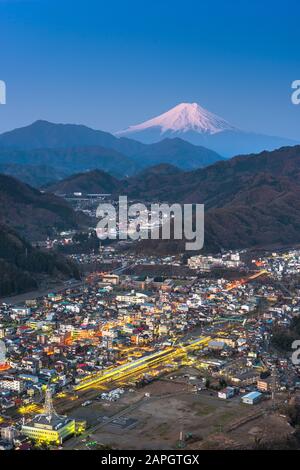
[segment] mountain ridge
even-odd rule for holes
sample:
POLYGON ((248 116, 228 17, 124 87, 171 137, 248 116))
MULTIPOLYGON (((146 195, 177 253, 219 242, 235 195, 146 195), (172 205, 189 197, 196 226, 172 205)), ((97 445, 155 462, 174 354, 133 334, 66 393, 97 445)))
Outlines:
MULTIPOLYGON (((205 239, 204 252, 214 252, 226 249, 260 248, 290 246, 300 243, 300 146, 282 148, 271 152, 264 151, 256 155, 238 156, 229 160, 218 162, 206 168, 171 176, 159 175, 149 180, 138 181, 136 177, 127 180, 127 188, 122 188, 128 196, 150 201, 155 200, 180 203, 205 204, 205 239)), ((164 254, 184 251, 184 241, 142 240, 137 245, 136 249, 146 252, 157 252, 164 254)))
POLYGON ((40 120, 29 125, 0 135, 0 163, 31 164, 48 165, 67 172, 72 173, 93 169, 100 169, 110 172, 116 176, 123 176, 136 173, 142 169, 155 163, 173 163, 185 169, 204 166, 223 158, 215 152, 202 146, 193 146, 181 139, 174 140, 169 139, 158 144, 149 145, 125 138, 118 138, 109 133, 92 129, 86 126, 69 124, 56 124, 40 120))

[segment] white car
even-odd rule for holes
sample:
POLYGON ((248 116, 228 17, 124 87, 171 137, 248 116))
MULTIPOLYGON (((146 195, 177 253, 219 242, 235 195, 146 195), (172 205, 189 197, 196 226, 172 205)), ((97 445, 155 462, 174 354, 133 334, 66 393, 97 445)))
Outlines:
POLYGON ((84 402, 80 405, 83 407, 84 407, 88 406, 92 404, 92 401, 88 400, 84 402))

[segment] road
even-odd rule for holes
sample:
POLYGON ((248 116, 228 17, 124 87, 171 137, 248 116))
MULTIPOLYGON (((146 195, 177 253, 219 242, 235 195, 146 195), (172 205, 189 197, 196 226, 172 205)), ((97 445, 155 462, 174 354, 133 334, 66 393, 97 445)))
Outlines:
POLYGON ((267 270, 263 269, 253 274, 244 279, 240 279, 236 281, 234 281, 227 285, 226 289, 224 290, 229 291, 230 291, 240 286, 258 278, 261 276, 265 275, 269 275, 269 273, 267 270))
POLYGON ((128 264, 126 263, 121 266, 113 270, 112 273, 115 274, 119 275, 123 273, 125 270, 130 269, 130 268, 135 266, 135 263, 128 264))
POLYGON ((36 299, 47 295, 52 292, 57 292, 55 293, 61 292, 69 288, 74 288, 83 285, 83 281, 74 281, 68 282, 62 282, 58 284, 54 284, 46 288, 38 290, 27 292, 13 296, 6 297, 4 298, 0 298, 0 304, 3 303, 14 305, 24 304, 26 300, 36 299))

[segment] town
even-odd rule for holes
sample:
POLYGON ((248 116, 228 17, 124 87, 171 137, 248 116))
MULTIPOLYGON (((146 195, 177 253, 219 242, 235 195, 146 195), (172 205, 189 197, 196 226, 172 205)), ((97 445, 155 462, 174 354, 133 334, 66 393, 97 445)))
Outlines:
POLYGON ((196 255, 150 256, 121 251, 109 245, 101 247, 98 252, 69 254, 86 271, 81 280, 67 281, 61 287, 32 298, 30 293, 2 300, 0 311, 1 362, 0 367, 0 403, 1 449, 60 448, 65 449, 142 448, 250 448, 283 439, 294 440, 300 394, 300 366, 292 361, 291 338, 298 339, 296 335, 300 310, 300 250, 294 249, 274 252, 230 251, 212 255, 196 255))

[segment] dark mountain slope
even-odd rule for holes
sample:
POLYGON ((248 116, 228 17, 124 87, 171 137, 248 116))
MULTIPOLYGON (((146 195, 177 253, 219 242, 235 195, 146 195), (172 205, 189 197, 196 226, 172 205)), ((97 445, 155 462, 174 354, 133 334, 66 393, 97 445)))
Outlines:
MULTIPOLYGON (((108 173, 100 170, 95 170, 82 173, 78 173, 53 184, 45 185, 44 189, 48 192, 52 192, 59 195, 68 194, 75 192, 90 193, 107 193, 116 195, 129 193, 131 197, 139 197, 140 193, 144 196, 145 192, 151 193, 151 189, 157 185, 157 178, 161 184, 165 183, 172 185, 172 178, 183 173, 180 169, 170 164, 160 164, 148 168, 142 171, 135 176, 121 180, 115 178, 108 173)), ((164 191, 167 191, 165 186, 164 191)))
POLYGON ((217 153, 202 146, 196 146, 179 138, 168 138, 156 143, 143 146, 137 154, 130 155, 133 157, 141 164, 147 163, 147 166, 162 163, 166 163, 174 165, 181 169, 186 170, 200 168, 204 167, 222 159, 222 157, 217 153))
POLYGON ((120 181, 115 178, 107 173, 100 170, 94 170, 88 172, 76 174, 69 177, 52 185, 48 185, 46 189, 49 192, 53 192, 59 194, 68 194, 77 191, 85 193, 111 193, 117 191, 120 185, 120 181))
POLYGON ((41 192, 9 176, 0 174, 0 223, 5 224, 16 229, 19 233, 24 235, 31 240, 39 239, 60 230, 75 228, 90 224, 89 218, 79 212, 75 212, 64 200, 51 194, 41 192))
POLYGON ((55 169, 50 166, 44 165, 32 165, 12 163, 0 164, 0 173, 6 174, 11 176, 34 187, 41 187, 47 184, 52 183, 61 179, 67 176, 67 173, 62 170, 60 171, 55 169))
POLYGON ((188 172, 182 172, 177 175, 171 175, 168 180, 164 174, 158 174, 151 187, 147 186, 143 187, 143 181, 138 182, 138 178, 134 177, 128 179, 127 186, 128 193, 133 192, 137 192, 136 185, 138 184, 140 197, 151 200, 152 197, 175 202, 204 202, 209 207, 220 207, 234 198, 243 188, 247 189, 247 185, 253 176, 261 174, 269 174, 275 177, 280 176, 285 176, 296 183, 300 183, 300 146, 286 147, 270 152, 263 152, 259 154, 253 154, 246 156, 238 156, 226 161, 221 161, 202 169, 188 172))
POLYGON ((116 192, 122 192, 122 194, 127 194, 132 198, 151 201, 154 200, 165 200, 169 198, 169 194, 174 194, 174 184, 180 180, 181 175, 185 175, 185 173, 174 165, 168 164, 160 164, 146 169, 136 175, 122 181, 121 180, 121 185, 116 192))
POLYGON ((131 159, 114 150, 98 146, 85 146, 81 147, 74 147, 54 149, 48 148, 41 148, 26 150, 20 150, 0 148, 0 164, 36 165, 44 165, 52 167, 57 171, 69 175, 78 172, 94 169, 101 169, 117 176, 129 175, 135 173, 140 167, 131 159))
POLYGON ((74 277, 79 278, 79 271, 75 265, 60 255, 46 253, 33 247, 8 226, 0 225, 0 296, 23 292, 38 287, 39 281, 41 276, 55 276, 57 279, 74 277))
MULTIPOLYGON (((151 194, 160 199, 175 202, 205 203, 205 251, 218 251, 222 248, 242 248, 292 245, 300 243, 300 147, 296 146, 244 157, 236 157, 229 161, 217 163, 202 170, 172 176, 173 190, 169 179, 161 186, 164 177, 156 178, 156 185, 152 187, 151 194)), ((166 242, 139 242, 139 250, 154 250, 168 251, 185 250, 182 242, 172 241, 166 242)), ((141 198, 143 197, 142 188, 138 188, 141 198)), ((149 194, 146 190, 145 195, 149 198, 149 194)))

